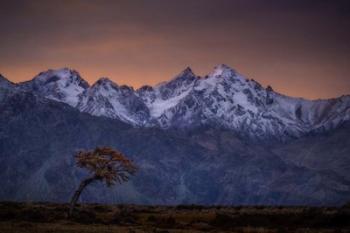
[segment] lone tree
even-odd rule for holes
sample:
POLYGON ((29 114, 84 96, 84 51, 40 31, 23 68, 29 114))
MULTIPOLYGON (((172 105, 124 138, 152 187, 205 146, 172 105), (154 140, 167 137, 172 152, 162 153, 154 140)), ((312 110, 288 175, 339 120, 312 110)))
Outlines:
POLYGON ((78 167, 84 168, 88 170, 91 175, 83 180, 81 182, 78 188, 75 192, 71 199, 69 212, 69 216, 72 216, 75 206, 82 192, 86 186, 95 181, 100 181, 106 183, 107 186, 111 186, 117 183, 120 183, 128 181, 130 176, 136 172, 136 166, 124 155, 120 152, 108 147, 98 147, 92 151, 79 151, 75 156, 76 161, 78 167))

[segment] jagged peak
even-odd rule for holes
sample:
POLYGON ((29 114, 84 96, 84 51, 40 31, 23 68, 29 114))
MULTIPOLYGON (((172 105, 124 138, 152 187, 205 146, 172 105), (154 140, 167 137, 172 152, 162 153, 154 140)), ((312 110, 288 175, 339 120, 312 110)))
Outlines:
POLYGON ((122 85, 121 84, 120 89, 132 92, 134 92, 134 88, 132 86, 126 85, 122 85))
POLYGON ((137 89, 137 92, 149 91, 153 91, 154 89, 152 86, 148 85, 145 85, 141 86, 141 87, 137 89))
POLYGON ((197 77, 196 75, 195 75, 190 67, 186 67, 186 68, 171 80, 168 82, 164 82, 166 83, 170 83, 174 81, 181 80, 191 80, 191 81, 198 78, 197 77))
POLYGON ((186 67, 186 68, 172 79, 168 81, 164 81, 157 84, 152 88, 158 89, 157 88, 165 86, 172 85, 175 83, 190 82, 199 78, 195 75, 190 67, 186 67))
POLYGON ((102 77, 98 79, 92 86, 94 88, 102 86, 107 86, 107 85, 111 86, 115 88, 119 88, 119 85, 107 77, 102 77))
POLYGON ((102 77, 98 79, 92 86, 100 85, 105 84, 112 84, 116 86, 118 86, 118 84, 117 84, 111 80, 107 77, 102 77))
POLYGON ((25 83, 29 83, 33 81, 38 84, 44 84, 44 85, 62 80, 67 80, 64 82, 73 82, 78 83, 78 85, 84 88, 88 88, 89 86, 88 82, 85 81, 80 75, 78 71, 65 67, 64 68, 54 69, 49 69, 45 71, 41 72, 30 81, 24 82, 25 83))
POLYGON ((210 79, 214 78, 215 79, 219 78, 220 79, 230 80, 234 80, 238 81, 242 83, 249 82, 249 80, 245 77, 240 74, 234 69, 225 64, 222 64, 215 66, 214 69, 209 75, 205 76, 205 79, 209 78, 210 79))
POLYGON ((102 77, 98 79, 95 83, 96 84, 97 83, 101 83, 99 84, 107 82, 112 82, 112 83, 114 82, 107 77, 102 77))
POLYGON ((184 76, 195 76, 195 75, 190 67, 189 66, 187 67, 178 75, 177 76, 177 77, 184 76))
POLYGON ((227 65, 223 64, 218 64, 220 65, 215 66, 213 72, 208 76, 215 76, 213 77, 220 76, 231 76, 229 77, 233 76, 236 76, 237 74, 237 72, 233 69, 227 65))
POLYGON ((72 74, 76 75, 80 77, 79 73, 76 70, 68 68, 69 67, 63 67, 65 68, 53 69, 49 69, 45 71, 39 73, 35 78, 49 78, 51 76, 55 75, 61 78, 65 78, 71 76, 72 74))

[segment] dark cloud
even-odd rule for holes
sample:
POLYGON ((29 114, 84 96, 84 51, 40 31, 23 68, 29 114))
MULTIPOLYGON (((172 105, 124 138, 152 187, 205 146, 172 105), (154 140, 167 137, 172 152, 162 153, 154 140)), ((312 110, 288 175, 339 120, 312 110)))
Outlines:
POLYGON ((272 84, 276 89, 291 95, 313 98, 334 96, 350 92, 349 70, 350 56, 350 2, 345 0, 224 0, 144 0, 92 0, 30 1, 2 0, 0 4, 0 71, 14 81, 25 80, 43 69, 67 66, 77 69, 91 82, 102 76, 109 76, 118 82, 139 86, 146 83, 152 84, 169 78, 189 64, 202 75, 218 63, 226 63, 264 84, 272 84))

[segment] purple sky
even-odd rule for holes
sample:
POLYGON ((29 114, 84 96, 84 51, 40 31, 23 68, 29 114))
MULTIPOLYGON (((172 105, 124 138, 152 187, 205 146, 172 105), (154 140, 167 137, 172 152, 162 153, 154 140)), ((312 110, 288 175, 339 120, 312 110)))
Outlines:
POLYGON ((51 68, 69 67, 78 70, 85 79, 91 83, 103 76, 107 76, 119 84, 126 84, 138 87, 144 84, 155 84, 161 81, 168 80, 188 66, 192 67, 195 73, 203 75, 211 71, 214 66, 221 63, 229 65, 248 77, 256 80, 264 85, 271 85, 275 90, 291 96, 300 96, 313 99, 334 97, 350 93, 350 1, 344 0, 282 0, 165 0, 65 1, 31 1, 1 0, 0 5, 0 73, 12 81, 17 82, 30 79, 41 71, 51 68))

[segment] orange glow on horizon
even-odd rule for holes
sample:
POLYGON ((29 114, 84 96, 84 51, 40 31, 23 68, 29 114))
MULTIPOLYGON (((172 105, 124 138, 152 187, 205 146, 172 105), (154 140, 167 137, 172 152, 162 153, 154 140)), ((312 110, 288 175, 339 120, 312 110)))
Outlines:
POLYGON ((279 1, 267 3, 260 1, 202 0, 204 1, 190 0, 166 1, 151 0, 144 2, 128 0, 112 1, 58 1, 53 3, 41 0, 17 2, 8 1, 0 7, 0 26, 2 33, 0 37, 0 73, 13 82, 19 82, 29 80, 42 71, 67 67, 77 70, 85 80, 91 84, 101 77, 107 77, 119 84, 125 84, 137 88, 143 85, 154 85, 160 82, 170 80, 189 65, 198 76, 209 74, 215 65, 225 63, 247 77, 256 80, 264 86, 271 85, 276 91, 287 95, 312 99, 336 97, 350 93, 350 30, 350 16, 340 10, 344 6, 334 1, 321 1, 322 3, 307 4, 302 1, 279 1))

